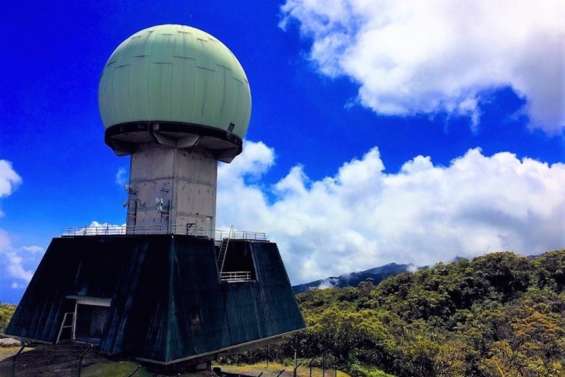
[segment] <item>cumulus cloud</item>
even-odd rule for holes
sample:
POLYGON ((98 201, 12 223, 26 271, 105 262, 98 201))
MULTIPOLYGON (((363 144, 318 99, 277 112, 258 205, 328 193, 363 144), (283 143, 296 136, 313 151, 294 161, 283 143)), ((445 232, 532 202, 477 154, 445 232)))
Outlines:
POLYGON ((10 195, 21 182, 21 178, 16 172, 13 168, 11 162, 6 160, 0 160, 0 198, 10 195))
POLYGON ((220 166, 218 202, 218 225, 234 224, 240 229, 266 231, 278 244, 292 279, 296 283, 362 270, 392 262, 420 265, 451 260, 455 257, 471 257, 491 251, 510 250, 531 254, 565 246, 564 232, 565 222, 565 164, 556 163, 552 165, 527 158, 521 159, 506 151, 486 157, 479 149, 471 149, 445 166, 436 165, 429 156, 417 156, 405 163, 398 173, 387 173, 378 149, 374 147, 364 155, 343 164, 334 175, 317 180, 310 179, 302 166, 294 166, 286 176, 271 187, 259 187, 257 179, 274 164, 275 151, 262 143, 246 142, 243 154, 232 163, 220 166))
MULTIPOLYGON (((18 187, 22 180, 21 178, 13 168, 10 161, 0 159, 0 198, 2 198, 11 195, 16 188, 18 187)), ((0 208, 0 217, 3 213, 0 208)))
MULTIPOLYGON (((34 257, 30 256, 25 257, 22 252, 25 250, 13 246, 11 239, 8 233, 1 229, 0 230, 0 257, 1 265, 5 268, 1 273, 6 273, 9 278, 16 279, 28 283, 31 279, 33 275, 33 269, 31 265, 35 264, 36 260, 34 257)), ((12 286, 19 283, 13 282, 12 286)))
MULTIPOLYGON (((32 276, 32 271, 25 267, 25 258, 20 255, 21 250, 13 246, 9 234, 0 228, 0 264, 3 268, 2 273, 7 274, 8 277, 29 282, 32 276)), ((18 173, 14 170, 10 161, 4 160, 0 160, 0 198, 6 197, 12 194, 15 189, 21 184, 22 180, 18 173)), ((15 281, 11 286, 18 285, 15 281)), ((0 215, 4 214, 0 210, 0 215)))
POLYGON ((88 225, 83 227, 72 229, 70 229, 64 233, 70 235, 105 235, 126 234, 126 224, 114 224, 106 222, 99 222, 95 220, 88 225))
POLYGON ((526 109, 534 126, 539 127, 550 133, 560 133, 565 127, 565 24, 563 20, 565 2, 561 0, 530 1, 526 0, 466 0, 462 1, 442 0, 416 1, 381 0, 287 0, 282 9, 281 27, 285 29, 289 23, 297 21, 302 35, 312 40, 309 55, 322 73, 331 77, 348 76, 360 85, 358 96, 361 104, 381 114, 398 115, 444 111, 469 115, 475 124, 479 122, 481 94, 494 88, 509 86, 527 101, 526 109))

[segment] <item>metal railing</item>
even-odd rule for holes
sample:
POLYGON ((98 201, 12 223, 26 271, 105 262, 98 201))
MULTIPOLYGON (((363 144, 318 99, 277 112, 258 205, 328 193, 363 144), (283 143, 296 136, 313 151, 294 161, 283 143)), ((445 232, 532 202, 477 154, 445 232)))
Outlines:
POLYGON ((90 225, 90 226, 70 228, 66 229, 61 236, 66 237, 83 236, 116 235, 157 234, 177 234, 214 239, 218 241, 229 238, 237 240, 245 240, 268 241, 267 234, 262 232, 232 230, 230 234, 229 229, 218 229, 214 230, 190 228, 185 225, 181 226, 174 226, 170 227, 158 225, 140 225, 136 226, 116 225, 90 225))
POLYGON ((229 271, 225 272, 221 272, 220 275, 220 280, 226 282, 230 283, 241 282, 252 281, 252 276, 250 271, 229 271))

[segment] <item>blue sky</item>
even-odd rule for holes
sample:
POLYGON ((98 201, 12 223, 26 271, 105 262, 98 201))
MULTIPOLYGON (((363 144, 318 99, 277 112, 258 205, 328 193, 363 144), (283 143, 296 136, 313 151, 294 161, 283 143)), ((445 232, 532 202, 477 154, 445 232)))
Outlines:
MULTIPOLYGON (((555 92, 565 93, 562 59, 545 71, 534 69, 556 49, 529 49, 536 59, 521 58, 528 45, 512 45, 500 53, 478 47, 465 56, 460 48, 440 46, 439 57, 401 57, 387 49, 372 48, 371 36, 379 40, 378 27, 371 33, 373 10, 358 9, 355 0, 308 6, 297 0, 285 2, 165 1, 71 1, 6 3, 0 25, 3 50, 0 107, 0 160, 7 160, 22 182, 6 181, 10 188, 0 192, 1 260, 7 269, 0 274, 0 301, 17 302, 29 277, 12 265, 19 265, 28 273, 34 269, 51 239, 67 228, 96 221, 123 224, 125 192, 115 181, 118 170, 128 166, 128 158, 115 156, 103 142, 103 127, 98 113, 97 88, 102 68, 113 49, 123 40, 140 29, 161 23, 180 23, 203 29, 222 40, 237 55, 249 78, 254 101, 248 138, 251 152, 231 171, 225 166, 219 177, 226 177, 220 193, 229 198, 233 187, 263 196, 265 211, 277 213, 303 230, 290 229, 260 213, 241 220, 220 197, 219 212, 221 221, 275 234, 287 264, 305 266, 289 268, 294 283, 389 262, 431 263, 458 255, 476 255, 498 247, 531 253, 565 245, 559 234, 563 221, 559 182, 563 183, 564 142, 562 102, 555 102, 555 92), (355 215, 356 200, 376 192, 374 202, 396 203, 409 196, 417 200, 409 208, 421 207, 424 194, 412 190, 399 199, 378 188, 396 184, 396 179, 420 176, 404 188, 425 183, 420 167, 447 183, 458 182, 434 208, 453 208, 450 199, 466 189, 478 193, 483 173, 486 188, 478 198, 469 193, 465 201, 508 203, 494 212, 452 211, 427 218, 432 225, 460 230, 445 244, 440 236, 429 239, 398 227, 386 233, 363 229, 373 216, 381 219, 402 212, 399 223, 419 222, 429 210, 423 207, 417 216, 407 209, 377 207, 342 226, 343 238, 354 241, 327 247, 327 254, 312 249, 314 243, 325 250, 323 227, 317 228, 310 220, 321 214, 316 209, 296 215, 308 203, 316 203, 320 189, 328 202, 319 201, 321 208, 349 207, 355 215), (394 77, 396 71, 384 71, 378 63, 383 56, 406 75, 395 81, 379 81, 379 74, 394 77), (513 234, 522 234, 533 217, 544 239, 512 239, 513 234), (494 164, 514 167, 508 179, 516 190, 500 193, 497 189, 506 170, 494 168, 494 164), (345 174, 357 166, 364 179, 377 171, 374 183, 351 181, 345 174), (470 181, 459 181, 456 171, 479 166, 470 181), (359 190, 353 199, 344 199, 348 181, 359 190), (455 85, 438 84, 444 78, 471 77, 455 85), (494 60, 504 68, 476 70, 494 60), (469 231, 476 231, 483 244, 467 239, 469 231), (529 216, 511 213, 516 206, 529 216), (538 208, 544 197, 550 208, 538 208), (469 68, 457 58, 474 62, 469 68), (482 233, 490 225, 498 231, 482 233), (529 199, 517 200, 517 195, 525 195, 529 199), (531 192, 524 186, 533 182, 531 192), (536 174, 523 173, 531 168, 536 174), (458 69, 450 73, 450 64, 458 69)), ((539 21, 552 27, 531 26, 530 40, 559 34, 546 14, 539 21)), ((471 41, 497 45, 506 38, 503 31, 489 39, 479 36, 471 41)), ((437 47, 437 39, 421 41, 437 47)), ((430 11, 430 20, 444 13, 430 11)), ((455 22, 463 15, 451 10, 455 22)), ((372 226, 388 230, 389 223, 372 226)), ((397 47, 407 42, 399 38, 397 47)))

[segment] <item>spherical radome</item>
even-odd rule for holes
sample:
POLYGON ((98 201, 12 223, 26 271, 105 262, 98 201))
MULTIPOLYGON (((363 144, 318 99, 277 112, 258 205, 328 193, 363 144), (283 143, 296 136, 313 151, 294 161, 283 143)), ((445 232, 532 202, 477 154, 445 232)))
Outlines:
POLYGON ((207 33, 195 28, 181 25, 159 25, 139 31, 124 41, 114 51, 107 62, 100 80, 99 93, 99 106, 103 122, 106 129, 116 125, 144 122, 167 122, 216 128, 231 132, 241 138, 245 136, 248 126, 251 109, 251 95, 248 81, 242 66, 231 51, 219 40, 207 33))

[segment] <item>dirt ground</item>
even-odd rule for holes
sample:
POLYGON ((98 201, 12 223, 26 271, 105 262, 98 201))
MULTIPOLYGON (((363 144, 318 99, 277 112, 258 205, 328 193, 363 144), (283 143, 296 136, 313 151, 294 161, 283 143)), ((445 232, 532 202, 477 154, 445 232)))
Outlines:
MULTIPOLYGON (((31 349, 27 349, 16 358, 15 367, 17 377, 54 377, 77 376, 78 361, 81 354, 85 352, 88 348, 82 345, 41 345, 31 349)), ((13 362, 15 353, 19 350, 19 347, 0 348, 0 377, 12 377, 13 362)), ((82 365, 85 367, 104 360, 94 353, 90 352, 85 354, 82 365)))
MULTIPOLYGON (((59 345, 40 345, 33 348, 28 348, 16 358, 16 377, 74 377, 78 375, 79 358, 84 352, 84 357, 82 362, 81 377, 128 377, 133 375, 137 377, 164 377, 163 375, 150 372, 136 362, 111 360, 94 352, 87 345, 73 344, 63 344, 59 345)), ((20 347, 0 347, 0 377, 13 377, 13 357, 18 351, 20 347)), ((174 374, 179 377, 214 377, 211 372, 174 374)))

